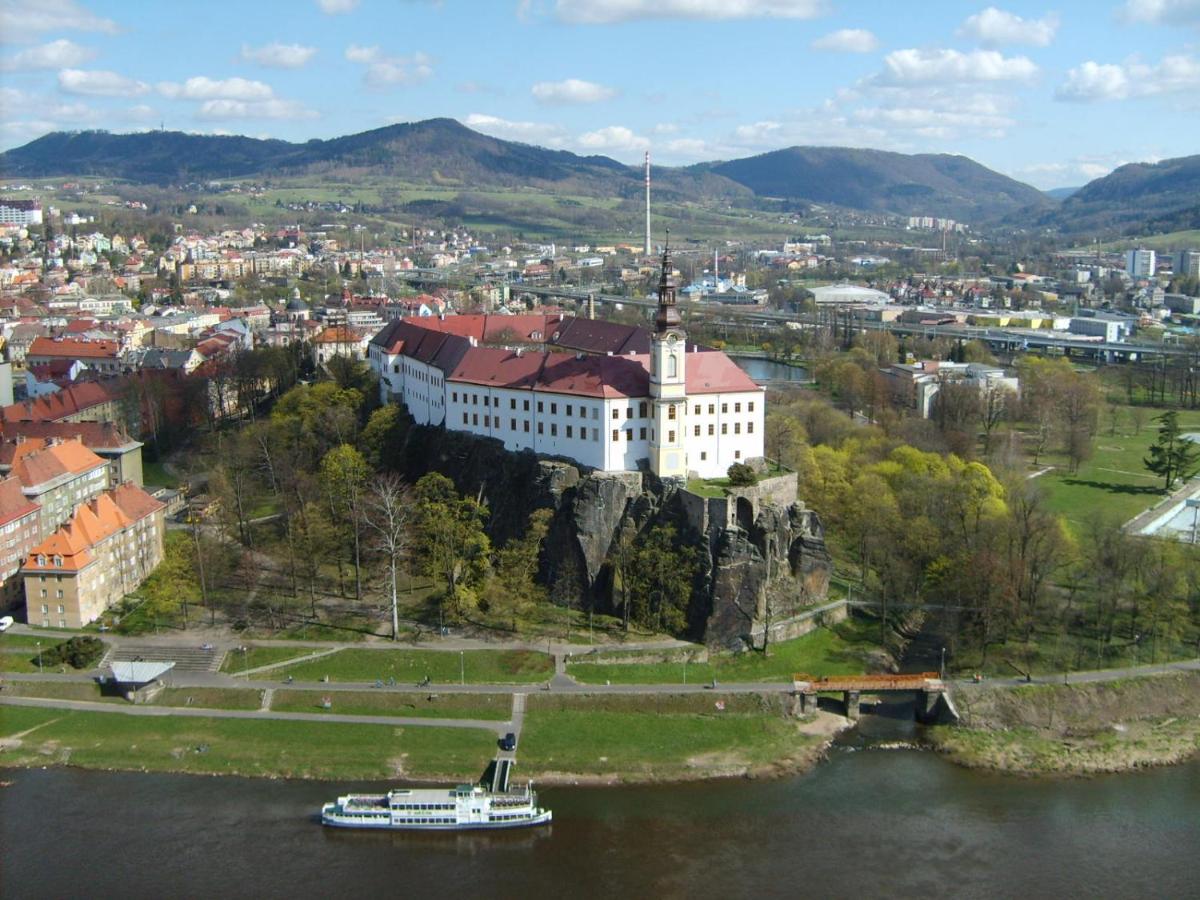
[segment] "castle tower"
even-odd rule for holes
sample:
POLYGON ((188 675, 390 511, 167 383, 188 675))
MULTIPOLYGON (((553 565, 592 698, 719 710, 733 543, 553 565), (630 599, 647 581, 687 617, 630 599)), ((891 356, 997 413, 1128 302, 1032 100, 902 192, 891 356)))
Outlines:
POLYGON ((650 355, 650 389, 654 421, 650 446, 650 469, 661 478, 687 478, 687 454, 684 446, 686 403, 686 337, 676 303, 676 285, 673 274, 668 233, 662 259, 662 268, 659 285, 659 301, 650 355))

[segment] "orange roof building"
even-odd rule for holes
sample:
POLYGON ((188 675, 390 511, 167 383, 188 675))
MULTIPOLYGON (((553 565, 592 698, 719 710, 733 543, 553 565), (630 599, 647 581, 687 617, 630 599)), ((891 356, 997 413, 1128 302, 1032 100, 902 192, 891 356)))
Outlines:
POLYGON ((124 483, 77 506, 69 520, 30 550, 22 570, 28 623, 48 627, 79 628, 98 618, 108 607, 136 588, 162 560, 165 505, 132 483, 124 483))

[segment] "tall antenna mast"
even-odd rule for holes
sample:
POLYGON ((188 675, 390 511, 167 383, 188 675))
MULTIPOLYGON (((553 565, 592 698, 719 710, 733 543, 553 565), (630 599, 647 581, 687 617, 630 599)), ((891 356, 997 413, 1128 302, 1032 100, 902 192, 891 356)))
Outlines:
POLYGON ((644 158, 645 180, 645 231, 644 254, 648 257, 651 253, 650 195, 650 154, 646 150, 644 158))

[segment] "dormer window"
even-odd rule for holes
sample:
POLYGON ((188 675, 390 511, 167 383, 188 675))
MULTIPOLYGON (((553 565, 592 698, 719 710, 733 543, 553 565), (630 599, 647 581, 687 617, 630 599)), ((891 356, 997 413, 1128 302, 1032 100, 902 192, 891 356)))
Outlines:
POLYGON ((54 566, 57 568, 61 568, 63 564, 63 559, 59 554, 54 557, 54 566))
POLYGON ((46 557, 43 555, 38 555, 37 562, 38 566, 46 566, 46 557))

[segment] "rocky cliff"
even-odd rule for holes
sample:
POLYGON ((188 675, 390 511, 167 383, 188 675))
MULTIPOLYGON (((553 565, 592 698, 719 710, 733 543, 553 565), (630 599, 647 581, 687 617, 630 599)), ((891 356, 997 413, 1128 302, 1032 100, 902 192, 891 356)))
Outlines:
POLYGON ((415 480, 432 470, 452 478, 461 492, 483 497, 490 510, 488 531, 498 545, 522 533, 532 511, 547 507, 555 512, 542 554, 540 577, 555 601, 615 614, 619 611, 613 589, 612 558, 619 544, 635 544, 647 530, 659 524, 673 524, 680 538, 700 550, 700 564, 687 617, 688 636, 717 647, 759 646, 765 633, 772 639, 791 636, 789 625, 800 612, 825 600, 831 565, 818 515, 796 500, 795 475, 766 479, 753 487, 733 490, 731 496, 705 499, 647 473, 604 473, 583 471, 571 462, 540 459, 531 453, 507 453, 500 442, 434 428, 411 426, 390 462, 408 479, 415 480))

